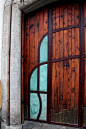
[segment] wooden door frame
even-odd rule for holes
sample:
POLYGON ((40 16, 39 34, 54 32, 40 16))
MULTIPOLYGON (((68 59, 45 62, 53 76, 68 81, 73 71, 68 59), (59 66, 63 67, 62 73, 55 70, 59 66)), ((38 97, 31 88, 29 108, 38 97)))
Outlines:
MULTIPOLYGON (((50 64, 48 68, 48 95, 47 104, 48 108, 47 113, 48 123, 53 123, 55 124, 68 126, 73 127, 83 127, 84 129, 83 122, 83 116, 84 100, 84 89, 85 73, 85 49, 84 32, 84 28, 86 25, 84 25, 84 3, 79 3, 79 25, 78 27, 77 25, 71 26, 60 28, 56 30, 52 30, 52 7, 51 3, 49 6, 48 21, 49 21, 48 26, 48 63, 50 64), (80 40, 79 38, 80 44, 80 60, 79 65, 80 63, 79 68, 79 102, 78 102, 79 104, 78 111, 79 109, 78 114, 78 125, 65 124, 61 123, 57 123, 51 122, 51 98, 52 88, 51 90, 52 84, 52 34, 56 32, 60 32, 58 31, 69 29, 76 28, 79 27, 79 32, 80 36, 79 34, 80 40)), ((24 78, 23 76, 24 72, 23 67, 24 69, 24 49, 23 51, 24 47, 24 13, 22 13, 22 46, 21 51, 22 49, 21 64, 21 96, 22 100, 21 98, 22 116, 22 124, 24 121, 24 78)), ((77 55, 72 58, 79 58, 79 56, 77 55)), ((62 60, 62 59, 57 59, 59 60, 58 61, 62 60)), ((63 60, 65 59, 63 58, 63 60)))

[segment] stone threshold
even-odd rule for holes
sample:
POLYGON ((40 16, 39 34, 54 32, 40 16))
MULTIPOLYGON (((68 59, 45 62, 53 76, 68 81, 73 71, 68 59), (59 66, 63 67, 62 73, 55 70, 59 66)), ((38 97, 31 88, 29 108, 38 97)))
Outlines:
POLYGON ((70 127, 64 126, 53 124, 42 123, 38 122, 30 121, 25 121, 23 125, 23 129, 80 129, 78 128, 70 127))

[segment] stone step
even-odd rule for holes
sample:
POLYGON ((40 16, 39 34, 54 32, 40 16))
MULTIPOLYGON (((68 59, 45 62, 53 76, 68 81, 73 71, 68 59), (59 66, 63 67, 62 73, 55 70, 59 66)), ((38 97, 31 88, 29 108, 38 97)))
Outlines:
POLYGON ((80 129, 78 128, 70 127, 57 125, 53 124, 42 123, 38 122, 29 121, 25 121, 23 125, 23 129, 80 129))

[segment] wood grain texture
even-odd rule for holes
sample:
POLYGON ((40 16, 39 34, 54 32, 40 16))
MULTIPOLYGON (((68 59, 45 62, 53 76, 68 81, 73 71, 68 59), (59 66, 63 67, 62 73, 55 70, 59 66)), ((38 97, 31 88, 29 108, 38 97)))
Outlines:
POLYGON ((56 72, 55 79, 55 110, 58 114, 59 110, 59 92, 60 78, 59 74, 60 72, 60 62, 56 62, 55 66, 56 64, 55 69, 56 67, 55 71, 56 70, 55 74, 56 72))
POLYGON ((60 28, 63 28, 63 6, 60 6, 60 28))
MULTIPOLYGON (((72 81, 71 94, 71 106, 74 106, 74 99, 75 85, 75 59, 72 59, 72 81)), ((75 29, 72 29, 72 56, 76 55, 75 54, 75 29)), ((75 7, 73 3, 72 8, 72 25, 76 24, 75 23, 75 7)))
MULTIPOLYGON (((62 112, 63 104, 63 61, 61 61, 60 64, 60 81, 59 94, 59 112, 62 112)), ((63 56, 63 31, 60 31, 60 58, 64 57, 63 56)))
MULTIPOLYGON (((68 85, 68 67, 66 63, 66 69, 65 69, 65 65, 64 65, 64 84, 63 84, 63 109, 67 109, 67 85, 68 85), (66 71, 65 71, 66 70, 66 71)), ((64 57, 68 57, 68 30, 64 30, 64 57)))
POLYGON ((72 81, 72 75, 71 71, 72 65, 72 60, 70 58, 69 60, 68 73, 68 84, 67 95, 68 93, 67 102, 67 111, 70 111, 71 105, 71 93, 72 81))
POLYGON ((75 92, 74 103, 74 107, 77 108, 78 108, 78 104, 79 94, 79 59, 75 59, 75 92))
MULTIPOLYGON (((55 63, 53 63, 52 66, 52 109, 56 108, 55 107, 55 95, 54 97, 55 93, 55 71, 56 73, 55 68, 55 63)), ((52 49, 52 59, 55 59, 55 55, 56 57, 55 52, 55 48, 56 38, 56 34, 54 32, 53 36, 52 49)))
POLYGON ((55 100, 54 96, 55 92, 55 63, 53 63, 52 66, 52 109, 56 109, 55 108, 54 104, 55 106, 55 100))
POLYGON ((39 13, 38 11, 35 15, 35 67, 38 63, 38 51, 39 39, 39 13))
POLYGON ((75 87, 75 59, 72 59, 72 81, 71 94, 71 106, 74 106, 74 99, 75 87))
POLYGON ((79 25, 79 4, 77 2, 75 5, 75 25, 79 25))
POLYGON ((63 61, 61 61, 60 64, 60 80, 59 93, 59 112, 62 112, 63 106, 63 61))
POLYGON ((72 8, 70 4, 68 4, 68 25, 71 25, 72 21, 72 8))
MULTIPOLYGON (((74 104, 74 108, 78 108, 78 104, 79 94, 79 59, 75 59, 75 91, 74 104)), ((78 55, 80 54, 79 43, 80 45, 79 40, 79 28, 75 28, 75 54, 78 55)), ((79 9, 78 4, 75 4, 75 24, 79 24, 79 9)))
POLYGON ((44 15, 43 10, 39 12, 39 43, 44 34, 44 15))
POLYGON ((54 6, 53 7, 53 13, 52 17, 53 23, 53 30, 55 30, 56 26, 56 10, 54 6))
POLYGON ((67 23, 68 18, 67 11, 67 5, 65 5, 63 6, 64 10, 64 14, 63 12, 64 16, 63 15, 64 19, 64 23, 63 21, 64 27, 67 27, 68 23, 67 25, 68 21, 67 23))
POLYGON ((76 55, 75 54, 75 44, 76 46, 75 39, 75 29, 72 29, 72 56, 76 55))
POLYGON ((26 84, 25 82, 25 87, 26 101, 26 105, 28 105, 28 81, 29 67, 29 44, 30 46, 29 41, 29 17, 27 17, 26 22, 26 36, 25 49, 25 59, 26 57, 25 61, 26 59, 25 64, 25 68, 26 66, 25 73, 25 78, 26 82, 25 80, 26 84))
POLYGON ((35 22, 35 18, 33 14, 30 18, 30 28, 29 26, 30 32, 30 73, 31 71, 34 67, 35 59, 35 48, 34 50, 35 46, 35 36, 34 32, 35 30, 34 26, 35 22))
POLYGON ((70 28, 68 31, 68 43, 69 47, 68 48, 69 50, 68 53, 69 51, 68 55, 71 56, 72 54, 72 30, 70 28))
POLYGON ((75 7, 73 3, 72 6, 72 25, 75 25, 75 7))
MULTIPOLYGON (((55 64, 55 72, 56 70, 55 74, 56 72, 55 79, 55 96, 54 94, 55 98, 55 110, 58 114, 59 110, 59 79, 60 67, 60 63, 58 62, 56 63, 55 64)), ((58 31, 56 34, 56 38, 55 51, 55 56, 57 60, 60 56, 60 36, 58 31)))
POLYGON ((58 59, 60 58, 60 32, 58 32, 57 31, 56 36, 55 49, 55 56, 56 54, 55 58, 58 59))
POLYGON ((48 8, 45 8, 44 11, 44 33, 45 35, 48 31, 48 8))
POLYGON ((56 29, 60 28, 59 27, 59 23, 60 15, 59 12, 60 14, 59 10, 59 6, 56 6, 56 29))

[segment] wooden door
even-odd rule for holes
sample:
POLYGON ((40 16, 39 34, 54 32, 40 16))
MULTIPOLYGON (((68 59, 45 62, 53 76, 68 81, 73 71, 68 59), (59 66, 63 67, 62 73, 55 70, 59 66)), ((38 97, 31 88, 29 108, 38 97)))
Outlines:
POLYGON ((86 33, 86 3, 71 3, 63 4, 56 2, 57 3, 42 8, 33 12, 29 14, 25 15, 24 38, 24 48, 22 45, 22 52, 24 49, 24 53, 22 59, 24 56, 24 68, 22 73, 23 77, 24 91, 24 104, 25 118, 29 120, 44 121, 51 123, 55 123, 64 125, 68 125, 77 127, 86 126, 85 122, 86 116, 86 95, 85 90, 86 92, 86 86, 84 84, 86 76, 85 56, 85 46, 86 42, 84 42, 86 33))
POLYGON ((48 69, 48 8, 44 8, 44 9, 35 12, 28 15, 26 15, 25 20, 25 50, 24 55, 25 61, 24 68, 25 74, 24 79, 25 89, 25 102, 24 100, 25 106, 25 117, 30 119, 33 120, 40 120, 47 121, 47 87, 48 69))
POLYGON ((51 121, 54 122, 64 123, 71 124, 78 124, 78 109, 79 91, 79 68, 80 52, 79 33, 79 4, 77 3, 73 4, 66 4, 58 6, 53 6, 53 12, 52 16, 53 20, 53 31, 52 54, 52 100, 51 121))

